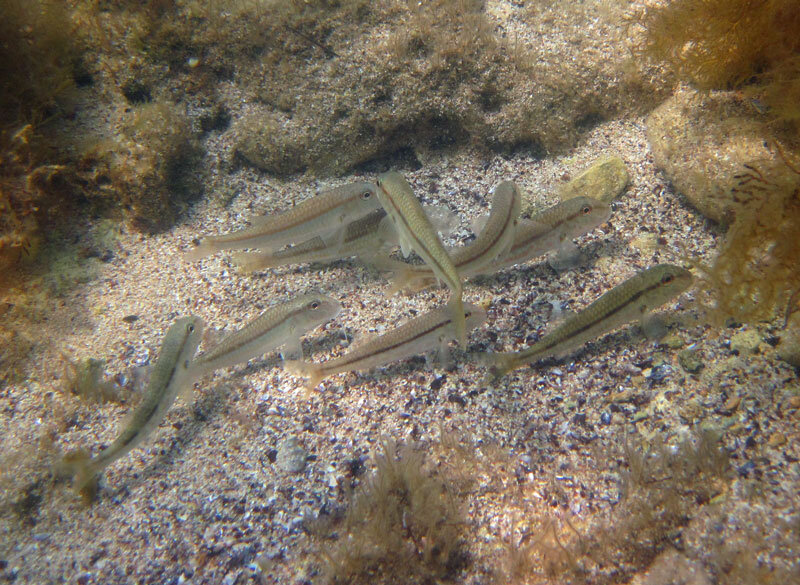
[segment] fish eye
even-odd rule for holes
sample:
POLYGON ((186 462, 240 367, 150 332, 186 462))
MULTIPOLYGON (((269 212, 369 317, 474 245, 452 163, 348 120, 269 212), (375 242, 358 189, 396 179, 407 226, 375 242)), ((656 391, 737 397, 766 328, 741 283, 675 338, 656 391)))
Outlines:
POLYGON ((309 303, 309 307, 313 310, 315 310, 319 308, 320 304, 318 301, 311 301, 313 302, 309 303))
POLYGON ((581 208, 581 212, 585 215, 589 214, 591 211, 591 207, 587 205, 586 205, 581 208))
POLYGON ((370 199, 372 195, 371 191, 364 191, 361 196, 362 200, 366 200, 370 199))
POLYGON ((190 360, 188 359, 186 360, 185 360, 183 365, 184 367, 184 369, 188 369, 190 365, 190 360))
POLYGON ((667 274, 662 277, 662 282, 663 284, 667 284, 671 283, 674 279, 674 276, 671 274, 667 274))
POLYGON ((194 332, 194 330, 195 328, 193 324, 189 324, 187 327, 187 331, 190 333, 194 332))

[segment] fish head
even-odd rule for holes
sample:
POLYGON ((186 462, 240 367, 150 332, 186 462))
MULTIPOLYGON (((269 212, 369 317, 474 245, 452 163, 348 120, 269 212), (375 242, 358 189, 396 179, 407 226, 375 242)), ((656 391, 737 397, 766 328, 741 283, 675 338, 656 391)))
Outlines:
POLYGON ((180 339, 179 344, 181 349, 178 362, 179 366, 186 369, 191 361, 203 337, 204 323, 200 317, 196 316, 181 317, 171 326, 165 339, 180 339))
POLYGON ((607 221, 611 214, 611 206, 604 202, 587 196, 579 196, 563 202, 563 213, 562 220, 564 239, 571 239, 588 232, 607 221))
POLYGON ((296 324, 305 329, 309 329, 326 322, 334 318, 338 315, 342 308, 341 304, 335 299, 327 295, 317 292, 313 292, 302 296, 296 300, 294 309, 296 317, 296 324))
POLYGON ((681 267, 669 264, 661 264, 650 268, 642 274, 645 281, 641 300, 643 305, 650 309, 660 307, 681 294, 691 286, 693 278, 689 271, 681 267))

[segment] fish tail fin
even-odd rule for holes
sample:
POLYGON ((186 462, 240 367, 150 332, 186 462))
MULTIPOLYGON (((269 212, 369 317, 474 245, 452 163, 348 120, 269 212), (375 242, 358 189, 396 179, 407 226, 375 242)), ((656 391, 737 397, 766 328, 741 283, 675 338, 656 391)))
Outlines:
POLYGON ((89 503, 95 499, 98 488, 98 474, 92 462, 92 458, 86 450, 82 449, 77 449, 66 454, 58 464, 59 472, 72 477, 74 489, 80 494, 86 503, 89 503))
POLYGON ((214 253, 217 249, 214 244, 214 238, 206 237, 200 241, 199 245, 185 253, 184 258, 187 262, 194 262, 214 253))
POLYGON ((277 266, 274 256, 270 253, 256 252, 254 253, 237 253, 232 256, 232 261, 238 268, 240 273, 247 274, 257 271, 277 266))
POLYGON ((306 362, 300 358, 295 360, 287 360, 284 364, 286 371, 295 376, 307 378, 304 384, 305 389, 309 392, 313 390, 324 378, 321 367, 316 364, 306 362))
POLYGON ((452 313, 452 321, 456 340, 462 349, 466 348, 467 338, 466 323, 463 302, 460 294, 453 292, 448 303, 452 313))

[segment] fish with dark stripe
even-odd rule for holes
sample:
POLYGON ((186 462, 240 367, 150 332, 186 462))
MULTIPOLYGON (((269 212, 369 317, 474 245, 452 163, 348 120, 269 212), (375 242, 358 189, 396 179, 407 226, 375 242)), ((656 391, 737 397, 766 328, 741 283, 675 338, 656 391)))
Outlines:
POLYGON ((451 310, 456 339, 461 347, 466 346, 466 325, 464 319, 464 309, 462 300, 463 290, 460 276, 451 258, 447 252, 406 179, 399 172, 387 172, 377 178, 377 193, 381 204, 394 223, 403 255, 407 256, 412 250, 417 253, 436 275, 451 291, 449 305, 451 310))
MULTIPOLYGON (((496 261, 506 255, 513 244, 522 202, 522 194, 516 184, 510 181, 505 181, 497 186, 494 193, 490 214, 486 224, 474 241, 467 245, 449 249, 447 251, 460 276, 465 278, 489 269, 496 261)), ((394 271, 392 292, 403 290, 419 290, 434 283, 437 275, 426 265, 416 266, 388 259, 375 261, 377 267, 394 271)))
MULTIPOLYGON (((369 339, 358 345, 344 355, 318 364, 299 361, 286 363, 286 368, 291 373, 308 378, 306 388, 313 389, 325 378, 341 372, 370 369, 436 348, 443 348, 448 341, 453 339, 452 314, 450 307, 439 307, 419 316, 384 334, 369 339)), ((481 324, 486 318, 486 311, 479 306, 464 302, 464 312, 463 317, 467 329, 471 330, 481 324)))
POLYGON ((212 348, 197 357, 191 365, 191 375, 193 379, 198 379, 218 369, 232 366, 241 363, 282 346, 286 347, 283 354, 290 359, 296 359, 302 357, 300 338, 306 332, 334 318, 341 309, 341 305, 335 299, 320 293, 310 293, 270 308, 241 329, 230 334, 212 348))
POLYGON ((665 304, 685 291, 692 283, 691 274, 683 268, 667 264, 661 264, 642 271, 603 295, 579 313, 567 318, 565 322, 527 349, 518 352, 492 353, 485 354, 485 361, 491 364, 490 377, 497 381, 509 372, 526 364, 536 362, 549 357, 564 355, 586 342, 627 323, 642 319, 651 311, 665 304))
POLYGON ((376 187, 373 183, 359 182, 344 185, 309 198, 281 213, 252 219, 250 227, 227 234, 205 237, 197 247, 186 253, 185 258, 189 261, 195 261, 218 251, 249 248, 266 248, 272 250, 319 235, 324 236, 342 229, 348 223, 366 215, 381 206, 376 196, 376 187))
POLYGON ((193 382, 188 369, 202 337, 203 323, 199 317, 192 316, 179 319, 170 327, 164 339, 148 385, 141 402, 133 412, 128 423, 113 442, 96 456, 92 458, 83 450, 72 452, 65 457, 64 463, 68 471, 74 474, 76 488, 88 499, 92 499, 96 490, 97 477, 104 468, 128 453, 142 442, 160 423, 180 392, 193 382))

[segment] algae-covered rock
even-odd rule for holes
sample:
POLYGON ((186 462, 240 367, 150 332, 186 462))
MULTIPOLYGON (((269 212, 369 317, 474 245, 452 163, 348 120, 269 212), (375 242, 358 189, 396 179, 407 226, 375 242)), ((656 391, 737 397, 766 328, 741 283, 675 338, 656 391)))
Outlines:
POLYGON ((588 196, 609 203, 622 193, 629 181, 629 175, 623 160, 617 156, 610 156, 597 161, 579 175, 560 188, 559 194, 562 201, 581 196, 588 196))
MULTIPOLYGON (((538 157, 572 147, 581 135, 602 121, 639 107, 665 94, 669 81, 650 79, 632 70, 623 27, 624 5, 594 0, 572 7, 541 5, 520 7, 514 29, 501 36, 484 2, 434 0, 412 4, 387 2, 362 3, 356 11, 352 3, 275 3, 262 12, 238 10, 231 17, 218 20, 217 25, 228 29, 226 35, 193 35, 192 43, 207 43, 208 67, 232 68, 254 112, 235 126, 238 157, 262 170, 280 175, 306 170, 319 174, 341 174, 366 161, 403 153, 427 153, 461 144, 478 144, 503 153, 525 150, 538 157), (234 61, 217 44, 220 36, 254 47, 243 46, 234 61), (521 37, 569 39, 556 51, 521 37), (239 55, 252 51, 262 56, 259 64, 243 60, 239 55)), ((195 13, 195 19, 210 22, 218 18, 210 11, 195 13)))
POLYGON ((764 144, 771 135, 764 119, 751 105, 743 104, 733 92, 723 92, 705 96, 689 89, 677 92, 647 118, 647 135, 656 165, 701 214, 717 222, 728 223, 732 218, 735 190, 740 187, 741 174, 746 171, 745 165, 757 161, 765 174, 781 166, 780 158, 764 144))
POLYGON ((121 206, 135 228, 147 232, 156 232, 167 228, 175 221, 190 200, 201 192, 197 164, 201 153, 190 120, 181 106, 163 101, 141 104, 125 111, 122 116, 120 133, 110 140, 101 140, 84 152, 79 166, 81 178, 90 186, 86 195, 109 204, 121 206))

